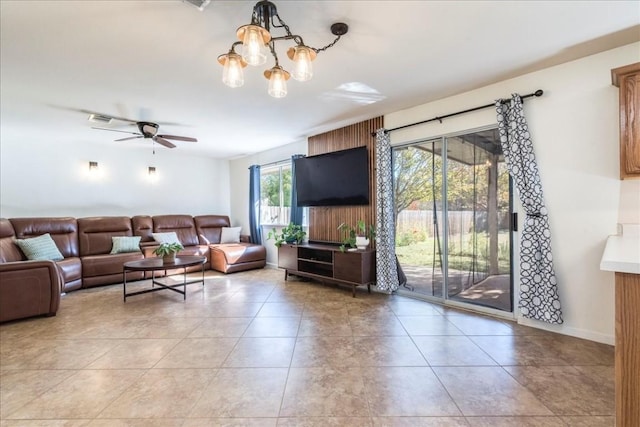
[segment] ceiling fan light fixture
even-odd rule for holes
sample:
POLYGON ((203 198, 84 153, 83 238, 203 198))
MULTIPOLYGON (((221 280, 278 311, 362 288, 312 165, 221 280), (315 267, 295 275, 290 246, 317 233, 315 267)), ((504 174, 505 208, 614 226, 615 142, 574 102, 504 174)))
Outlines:
POLYGON ((299 46, 288 48, 287 55, 294 63, 294 68, 291 74, 291 77, 302 82, 310 80, 313 76, 312 61, 316 59, 317 54, 314 50, 304 45, 297 45, 299 46))
POLYGON ((105 130, 109 131, 129 134, 133 136, 117 139, 114 141, 125 141, 143 138, 144 139, 150 139, 154 142, 169 148, 174 148, 177 146, 168 140, 174 140, 192 142, 197 142, 197 138, 183 136, 163 134, 157 134, 159 127, 158 123, 143 121, 136 122, 129 119, 122 119, 124 120, 133 122, 137 125, 139 132, 122 131, 122 130, 106 128, 98 128, 94 127, 94 129, 105 130))
POLYGON ((243 66, 238 66, 237 62, 231 63, 230 59, 236 45, 242 44, 241 57, 246 64, 253 65, 260 65, 266 62, 267 54, 271 53, 275 63, 274 67, 264 72, 265 77, 269 80, 269 95, 279 98, 287 95, 286 82, 290 76, 299 81, 306 81, 311 79, 313 75, 312 61, 316 58, 317 54, 328 49, 336 44, 348 31, 348 25, 341 22, 332 24, 330 29, 335 38, 332 42, 321 48, 316 48, 305 45, 301 36, 291 33, 290 28, 279 15, 274 3, 267 0, 261 0, 254 5, 250 24, 239 27, 236 32, 239 42, 234 42, 228 54, 218 56, 218 61, 223 67, 223 83, 231 87, 241 87, 245 80, 241 76, 243 66), (296 44, 287 51, 288 57, 295 63, 291 74, 280 67, 276 50, 276 42, 288 41, 296 44), (273 35, 276 29, 284 31, 283 35, 273 35))
POLYGON ((269 80, 268 92, 272 97, 277 98, 284 98, 287 94, 287 85, 286 81, 290 78, 290 73, 285 70, 279 66, 274 66, 274 67, 264 72, 264 76, 269 80))
POLYGON ((146 138, 155 136, 157 134, 159 126, 155 123, 147 122, 138 122, 137 124, 140 132, 146 138))

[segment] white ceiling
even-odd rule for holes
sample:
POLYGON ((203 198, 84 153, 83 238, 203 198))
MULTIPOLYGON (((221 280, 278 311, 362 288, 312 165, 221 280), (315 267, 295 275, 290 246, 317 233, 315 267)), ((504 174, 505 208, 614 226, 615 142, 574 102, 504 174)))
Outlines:
MULTIPOLYGON (((228 52, 238 27, 249 22, 254 1, 213 1, 202 11, 183 1, 14 1, 0 0, 1 59, 0 63, 1 141, 17 140, 34 145, 48 143, 109 145, 115 150, 130 146, 148 147, 149 141, 112 142, 127 135, 93 129, 82 109, 140 120, 179 123, 160 125, 160 133, 198 137, 199 143, 177 142, 178 151, 196 155, 230 158, 288 144, 325 131, 462 92, 559 63, 640 40, 640 1, 275 1, 281 18, 310 46, 320 47, 334 40, 328 26, 335 22, 347 22, 350 31, 332 48, 319 54, 314 64, 314 79, 305 83, 289 80, 289 95, 282 99, 270 98, 262 72, 273 64, 271 57, 266 66, 245 68, 245 86, 233 90, 223 85, 217 55, 228 52)), ((287 41, 275 45, 282 65, 288 68, 287 41)), ((135 131, 135 127, 116 121, 117 129, 135 131)))

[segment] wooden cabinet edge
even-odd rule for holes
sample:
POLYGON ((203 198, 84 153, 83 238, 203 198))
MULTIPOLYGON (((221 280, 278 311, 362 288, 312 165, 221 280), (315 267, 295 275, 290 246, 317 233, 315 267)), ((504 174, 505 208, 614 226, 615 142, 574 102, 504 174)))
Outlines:
POLYGON ((620 137, 620 179, 640 179, 640 141, 638 141, 640 129, 640 124, 638 124, 640 107, 640 68, 640 62, 620 67, 611 70, 612 84, 619 88, 619 115, 620 137))
POLYGON ((616 427, 633 427, 640 426, 640 406, 636 404, 640 399, 640 312, 638 308, 640 304, 640 275, 628 273, 617 273, 615 275, 615 329, 616 335, 615 358, 616 427))

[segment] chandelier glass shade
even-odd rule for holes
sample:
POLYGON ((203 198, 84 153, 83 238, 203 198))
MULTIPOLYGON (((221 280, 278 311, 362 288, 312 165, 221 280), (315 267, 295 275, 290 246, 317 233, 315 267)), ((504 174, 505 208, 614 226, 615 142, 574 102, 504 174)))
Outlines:
POLYGON ((251 24, 240 27, 237 32, 238 39, 242 42, 242 57, 249 65, 256 66, 266 63, 268 48, 268 44, 271 39, 270 33, 265 28, 251 24))
POLYGON ((299 81, 309 81, 313 75, 312 62, 316 59, 317 53, 332 47, 348 30, 347 24, 341 23, 334 23, 331 27, 332 34, 336 36, 333 42, 321 48, 314 48, 305 45, 301 36, 292 34, 289 27, 279 16, 276 7, 272 2, 264 0, 258 2, 254 7, 250 24, 239 27, 236 34, 239 41, 233 43, 228 53, 219 56, 218 61, 223 67, 223 84, 233 88, 244 85, 243 69, 248 65, 257 66, 265 64, 270 53, 275 62, 274 66, 264 72, 264 76, 269 80, 268 93, 275 98, 281 98, 287 95, 287 80, 291 77, 299 81), (295 44, 287 50, 287 56, 293 63, 292 71, 288 72, 280 65, 275 46, 276 42, 291 41, 295 44), (284 29, 284 35, 276 36, 271 32, 276 29, 284 29), (240 53, 236 52, 237 46, 241 46, 240 53))
POLYGON ((247 66, 247 64, 242 57, 242 56, 234 52, 227 53, 229 54, 219 56, 218 59, 219 63, 223 66, 223 73, 222 80, 224 84, 232 88, 241 87, 244 83, 244 79, 242 69, 247 66))
POLYGON ((287 86, 286 82, 290 77, 290 73, 286 71, 280 66, 275 66, 272 68, 264 72, 264 76, 269 80, 268 92, 272 97, 277 98, 281 98, 287 96, 287 86))

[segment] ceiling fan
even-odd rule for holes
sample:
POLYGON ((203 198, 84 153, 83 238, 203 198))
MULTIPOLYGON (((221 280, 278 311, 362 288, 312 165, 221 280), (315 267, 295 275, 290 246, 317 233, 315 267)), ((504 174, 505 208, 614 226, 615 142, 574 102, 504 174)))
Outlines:
MULTIPOLYGON (((94 129, 125 133, 135 135, 133 136, 114 140, 117 141, 123 141, 142 138, 150 139, 168 148, 173 148, 177 146, 168 140, 171 139, 180 141, 197 142, 196 138, 181 136, 161 134, 162 135, 157 134, 159 127, 157 123, 142 121, 136 121, 125 119, 125 120, 136 124, 140 132, 135 132, 125 131, 107 128, 95 127, 91 127, 94 129)), ((119 120, 124 120, 120 118, 116 118, 119 120)))

